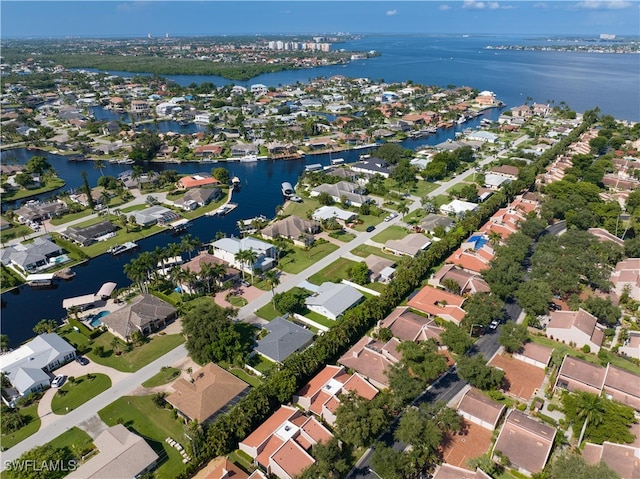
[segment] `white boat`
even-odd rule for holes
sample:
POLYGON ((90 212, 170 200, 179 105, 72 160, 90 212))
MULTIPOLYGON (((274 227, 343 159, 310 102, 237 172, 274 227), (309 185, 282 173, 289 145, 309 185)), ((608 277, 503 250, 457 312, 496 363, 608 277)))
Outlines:
POLYGON ((238 160, 241 162, 257 162, 258 160, 258 159, 257 155, 251 154, 243 156, 238 160))
POLYGON ((136 249, 138 245, 134 242, 126 242, 126 243, 118 245, 113 246, 108 249, 107 252, 115 256, 116 255, 123 253, 132 249, 136 249))

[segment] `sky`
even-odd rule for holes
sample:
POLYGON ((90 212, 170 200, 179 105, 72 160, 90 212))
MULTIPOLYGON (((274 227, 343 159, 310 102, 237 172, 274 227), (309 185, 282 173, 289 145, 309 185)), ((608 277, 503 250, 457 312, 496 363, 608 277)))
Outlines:
POLYGON ((601 33, 640 36, 640 0, 587 0, 561 1, 557 0, 511 1, 470 0, 452 1, 425 0, 403 1, 323 1, 301 0, 292 2, 272 1, 163 1, 159 0, 107 1, 23 1, 1 0, 0 5, 0 38, 27 37, 124 37, 168 34, 172 36, 241 34, 346 33, 479 34, 522 34, 597 35, 601 33))

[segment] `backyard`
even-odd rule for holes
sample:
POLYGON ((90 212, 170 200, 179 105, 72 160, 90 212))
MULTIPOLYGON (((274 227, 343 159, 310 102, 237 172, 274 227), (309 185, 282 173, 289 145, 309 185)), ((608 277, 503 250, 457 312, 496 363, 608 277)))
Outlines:
POLYGON ((172 479, 178 476, 185 470, 185 466, 182 462, 182 457, 176 449, 165 442, 166 437, 170 437, 185 446, 188 440, 184 435, 184 428, 181 420, 175 417, 172 411, 163 407, 158 407, 153 400, 153 396, 125 396, 115 401, 97 413, 107 425, 112 426, 119 423, 123 424, 129 429, 142 436, 160 457, 159 466, 155 471, 154 477, 161 479, 172 479))

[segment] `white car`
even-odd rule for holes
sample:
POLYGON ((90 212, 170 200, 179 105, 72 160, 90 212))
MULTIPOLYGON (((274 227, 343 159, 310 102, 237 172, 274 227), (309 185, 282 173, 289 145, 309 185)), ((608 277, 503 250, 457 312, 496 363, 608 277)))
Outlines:
POLYGON ((59 375, 54 378, 51 383, 51 387, 56 388, 61 386, 64 382, 66 378, 67 377, 63 375, 59 375))
POLYGON ((498 325, 499 325, 499 321, 495 320, 494 320, 490 323, 489 328, 493 330, 497 329, 498 325))

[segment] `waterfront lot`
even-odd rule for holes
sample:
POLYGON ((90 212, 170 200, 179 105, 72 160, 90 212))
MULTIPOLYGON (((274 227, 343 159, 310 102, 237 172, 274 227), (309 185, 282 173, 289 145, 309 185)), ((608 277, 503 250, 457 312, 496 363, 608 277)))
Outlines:
POLYGON ((182 457, 177 450, 164 441, 168 436, 187 447, 182 421, 174 416, 172 411, 163 407, 158 407, 153 401, 153 396, 124 396, 115 401, 97 413, 101 419, 110 426, 120 423, 137 434, 142 436, 160 457, 159 466, 154 472, 154 477, 161 479, 173 479, 185 470, 185 466, 182 462, 182 457))

